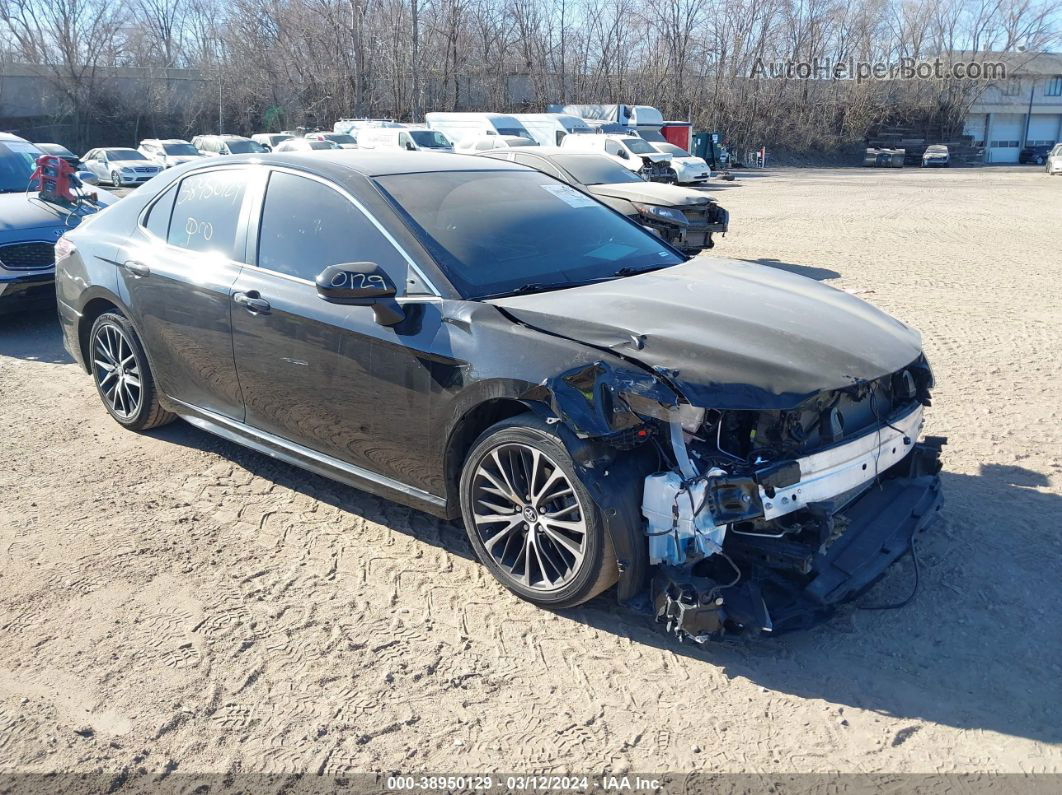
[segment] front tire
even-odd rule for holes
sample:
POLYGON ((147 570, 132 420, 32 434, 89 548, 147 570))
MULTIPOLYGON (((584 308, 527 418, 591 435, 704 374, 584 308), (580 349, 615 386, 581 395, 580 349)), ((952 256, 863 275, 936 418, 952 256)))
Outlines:
POLYGON ((121 188, 123 186, 121 177, 119 173, 112 171, 111 174, 111 180, 113 187, 117 188, 121 188))
POLYGON ((460 502, 466 531, 478 558, 505 587, 524 599, 542 607, 565 608, 585 602, 614 584, 617 578, 616 558, 598 508, 577 474, 576 467, 561 438, 550 427, 528 413, 497 423, 480 436, 465 461, 460 481, 460 502))
POLYGON ((89 357, 93 379, 100 397, 109 414, 121 425, 134 431, 143 431, 164 425, 175 419, 175 415, 165 410, 158 401, 157 390, 144 350, 132 326, 126 318, 116 312, 107 312, 98 317, 91 328, 89 342, 89 357))

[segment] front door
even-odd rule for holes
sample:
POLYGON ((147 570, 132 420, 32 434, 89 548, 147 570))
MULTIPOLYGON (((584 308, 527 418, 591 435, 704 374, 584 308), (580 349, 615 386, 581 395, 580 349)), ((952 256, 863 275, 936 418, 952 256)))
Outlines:
POLYGON ((233 290, 233 340, 236 364, 245 402, 247 424, 338 459, 403 481, 425 449, 428 420, 429 365, 417 356, 436 333, 439 324, 419 323, 414 330, 377 325, 372 307, 331 304, 318 297, 314 279, 326 266, 348 262, 374 262, 384 269, 402 293, 407 284, 407 260, 351 200, 328 183, 313 177, 276 169, 269 179, 259 220, 256 265, 241 271, 233 290))
POLYGON ((190 175, 172 187, 150 207, 143 226, 128 244, 119 249, 117 257, 121 296, 129 308, 134 323, 151 358, 151 368, 164 394, 174 399, 242 421, 244 406, 233 360, 230 317, 232 287, 243 265, 245 226, 242 218, 249 168, 220 168, 190 175))

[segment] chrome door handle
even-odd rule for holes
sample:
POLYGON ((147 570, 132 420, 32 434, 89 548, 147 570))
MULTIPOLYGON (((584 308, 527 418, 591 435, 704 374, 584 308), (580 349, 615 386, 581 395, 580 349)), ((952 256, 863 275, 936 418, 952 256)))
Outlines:
POLYGON ((138 278, 146 276, 150 274, 150 268, 146 265, 137 261, 129 260, 122 263, 122 267, 134 276, 138 278))
POLYGON ((242 306, 252 313, 259 314, 268 313, 271 308, 269 302, 261 298, 258 292, 253 290, 248 292, 238 292, 233 294, 233 299, 235 303, 242 306))

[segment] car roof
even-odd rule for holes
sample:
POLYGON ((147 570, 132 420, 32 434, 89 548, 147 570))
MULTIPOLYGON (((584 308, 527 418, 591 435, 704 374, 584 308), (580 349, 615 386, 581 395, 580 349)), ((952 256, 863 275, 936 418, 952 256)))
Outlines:
POLYGON ((225 166, 246 162, 305 167, 320 174, 342 180, 352 172, 367 177, 400 174, 453 171, 522 170, 522 166, 502 161, 492 161, 488 166, 486 159, 474 156, 448 153, 337 149, 311 151, 229 156, 224 159, 225 166))

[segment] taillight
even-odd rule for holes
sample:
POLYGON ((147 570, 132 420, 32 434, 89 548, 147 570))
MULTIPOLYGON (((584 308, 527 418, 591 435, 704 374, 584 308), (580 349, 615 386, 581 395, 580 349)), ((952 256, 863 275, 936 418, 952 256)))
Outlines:
POLYGON ((61 259, 71 255, 76 249, 74 243, 65 236, 61 236, 55 243, 55 258, 57 262, 61 259))

